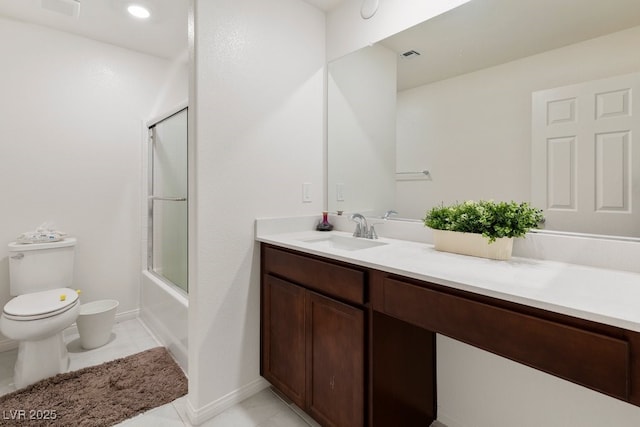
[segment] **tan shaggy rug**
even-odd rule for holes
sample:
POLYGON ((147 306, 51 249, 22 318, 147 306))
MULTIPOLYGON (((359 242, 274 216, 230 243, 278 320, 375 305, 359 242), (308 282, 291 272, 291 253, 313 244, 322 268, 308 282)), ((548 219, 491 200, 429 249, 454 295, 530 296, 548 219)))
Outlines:
POLYGON ((187 380, 183 372, 164 347, 157 347, 140 353, 94 366, 48 378, 24 388, 0 397, 0 425, 19 426, 71 426, 86 427, 111 426, 135 415, 170 402, 187 393, 187 380))

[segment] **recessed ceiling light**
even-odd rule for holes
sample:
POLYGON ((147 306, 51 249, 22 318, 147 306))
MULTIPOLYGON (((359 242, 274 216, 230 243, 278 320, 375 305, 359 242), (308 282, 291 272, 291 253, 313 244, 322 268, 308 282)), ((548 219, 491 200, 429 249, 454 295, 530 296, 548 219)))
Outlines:
POLYGON ((145 19, 150 17, 150 11, 146 8, 142 6, 133 4, 135 5, 132 5, 128 6, 127 11, 136 18, 145 19))

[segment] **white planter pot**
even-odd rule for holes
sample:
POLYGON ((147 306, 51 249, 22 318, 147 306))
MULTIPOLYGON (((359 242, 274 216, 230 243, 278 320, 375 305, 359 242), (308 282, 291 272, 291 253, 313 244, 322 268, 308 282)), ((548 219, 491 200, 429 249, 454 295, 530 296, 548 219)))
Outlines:
POLYGON ((480 234, 456 232, 452 231, 434 229, 434 245, 436 250, 486 258, 500 260, 506 260, 511 258, 513 243, 513 239, 505 237, 496 239, 493 243, 489 243, 489 240, 480 234))

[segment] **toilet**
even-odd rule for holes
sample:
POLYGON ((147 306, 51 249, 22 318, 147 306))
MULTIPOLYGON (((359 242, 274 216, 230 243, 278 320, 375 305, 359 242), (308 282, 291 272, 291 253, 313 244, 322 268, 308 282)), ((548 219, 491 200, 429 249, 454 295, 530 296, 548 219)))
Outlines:
POLYGON ((69 366, 69 356, 63 340, 63 330, 72 325, 79 315, 80 305, 77 291, 72 288, 74 254, 76 238, 66 238, 58 242, 27 244, 9 243, 10 294, 15 297, 4 306, 0 321, 0 331, 4 336, 19 342, 18 355, 14 370, 14 386, 19 389, 45 378, 67 371, 69 366))

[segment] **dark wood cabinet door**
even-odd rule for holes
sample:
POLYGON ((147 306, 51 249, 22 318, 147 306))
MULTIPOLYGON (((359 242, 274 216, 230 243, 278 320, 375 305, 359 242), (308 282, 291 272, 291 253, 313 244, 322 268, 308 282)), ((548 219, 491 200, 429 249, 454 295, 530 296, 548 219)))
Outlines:
POLYGON ((263 275, 262 332, 262 375, 277 388, 300 407, 304 407, 305 401, 305 299, 306 289, 269 275, 263 275))
POLYGON ((307 293, 307 406, 309 413, 324 426, 347 427, 361 427, 364 422, 364 311, 311 292, 307 293))

